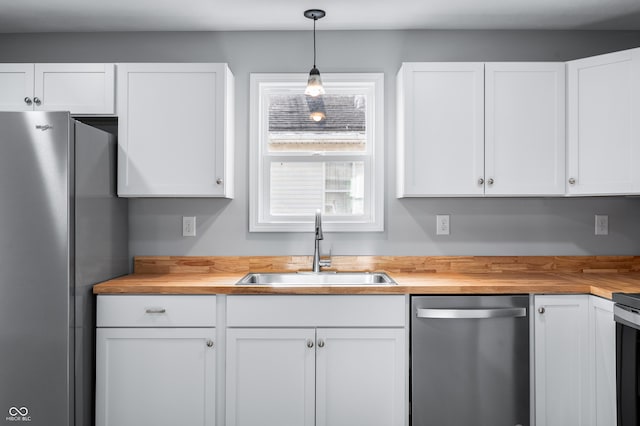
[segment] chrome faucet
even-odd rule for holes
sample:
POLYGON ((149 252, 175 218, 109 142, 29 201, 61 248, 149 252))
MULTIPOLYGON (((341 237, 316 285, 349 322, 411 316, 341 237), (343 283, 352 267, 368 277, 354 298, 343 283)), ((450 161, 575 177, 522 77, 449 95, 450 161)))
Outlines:
POLYGON ((331 267, 331 259, 321 260, 320 257, 320 242, 323 238, 322 224, 321 211, 317 210, 315 214, 315 246, 313 258, 313 272, 320 272, 322 267, 331 267))

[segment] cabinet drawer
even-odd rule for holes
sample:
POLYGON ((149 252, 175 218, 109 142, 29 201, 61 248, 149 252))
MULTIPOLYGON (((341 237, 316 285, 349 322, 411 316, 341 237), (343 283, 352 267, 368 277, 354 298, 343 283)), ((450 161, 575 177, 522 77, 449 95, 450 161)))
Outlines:
POLYGON ((406 322, 406 295, 314 295, 310 296, 302 295, 243 295, 243 296, 227 296, 227 326, 232 327, 348 327, 404 327, 406 322))
POLYGON ((194 295, 175 296, 155 295, 99 295, 97 302, 97 327, 214 327, 216 322, 216 296, 194 295))

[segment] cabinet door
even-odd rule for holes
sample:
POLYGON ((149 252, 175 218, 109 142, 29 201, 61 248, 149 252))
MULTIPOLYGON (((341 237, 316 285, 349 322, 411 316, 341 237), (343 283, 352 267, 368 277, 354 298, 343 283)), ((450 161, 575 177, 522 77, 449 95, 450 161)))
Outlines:
POLYGON ((612 426, 616 424, 616 368, 615 339, 615 324, 613 312, 613 302, 596 296, 590 296, 589 315, 590 337, 590 352, 592 356, 592 368, 595 373, 591 375, 592 381, 591 387, 593 391, 591 407, 593 422, 593 426, 612 426))
POLYGON ((34 64, 0 64, 0 111, 29 111, 33 110, 34 64))
POLYGON ((115 107, 115 87, 114 73, 115 65, 98 63, 90 64, 66 63, 62 64, 35 64, 34 101, 34 109, 41 111, 69 111, 75 115, 87 114, 96 115, 113 114, 115 107))
POLYGON ((565 191, 565 63, 486 63, 485 68, 485 124, 486 128, 485 147, 485 195, 564 195, 565 191))
POLYGON ((484 176, 484 84, 482 63, 405 63, 399 71, 397 92, 398 136, 397 166, 398 180, 397 197, 417 196, 482 195, 484 191, 482 180, 484 176))
POLYGON ((535 296, 535 382, 536 426, 591 426, 590 409, 590 379, 589 356, 588 310, 589 302, 588 295, 563 295, 559 296, 535 296))
POLYGON ((212 345, 215 334, 214 328, 190 329, 133 329, 99 328, 97 332, 96 405, 96 426, 136 426, 143 425, 166 426, 213 426, 215 422, 215 349, 212 345))
POLYGON ((405 372, 405 329, 317 329, 317 377, 316 426, 403 426, 405 422, 405 403, 406 395, 405 372))
POLYGON ((118 195, 133 197, 200 197, 221 196, 232 197, 231 123, 232 76, 225 64, 128 64, 118 65, 118 106, 119 126, 118 195))
POLYGON ((568 179, 567 192, 571 194, 598 195, 640 193, 640 170, 637 166, 640 162, 640 78, 640 50, 634 49, 568 62, 568 179))
POLYGON ((227 329, 226 426, 262 426, 267 425, 290 426, 313 426, 315 411, 315 329, 227 329))

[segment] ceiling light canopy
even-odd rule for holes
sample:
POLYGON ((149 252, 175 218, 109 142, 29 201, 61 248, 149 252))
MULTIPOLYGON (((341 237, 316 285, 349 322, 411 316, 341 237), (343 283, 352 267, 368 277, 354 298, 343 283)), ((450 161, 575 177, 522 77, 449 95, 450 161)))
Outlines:
POLYGON ((313 19, 314 24, 313 29, 313 50, 314 56, 313 63, 313 67, 310 72, 306 89, 304 94, 312 97, 316 97, 324 94, 325 92, 322 83, 320 73, 316 66, 316 21, 324 17, 326 14, 324 10, 316 9, 309 9, 304 12, 304 16, 310 19, 313 19))

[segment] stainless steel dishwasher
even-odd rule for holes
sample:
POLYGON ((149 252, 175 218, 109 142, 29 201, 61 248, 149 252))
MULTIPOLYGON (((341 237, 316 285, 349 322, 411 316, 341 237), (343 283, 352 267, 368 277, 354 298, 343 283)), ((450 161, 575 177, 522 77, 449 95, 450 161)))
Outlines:
POLYGON ((411 426, 418 426, 528 426, 530 422, 530 381, 529 324, 528 317, 529 295, 492 295, 488 296, 412 296, 411 304, 411 426))

